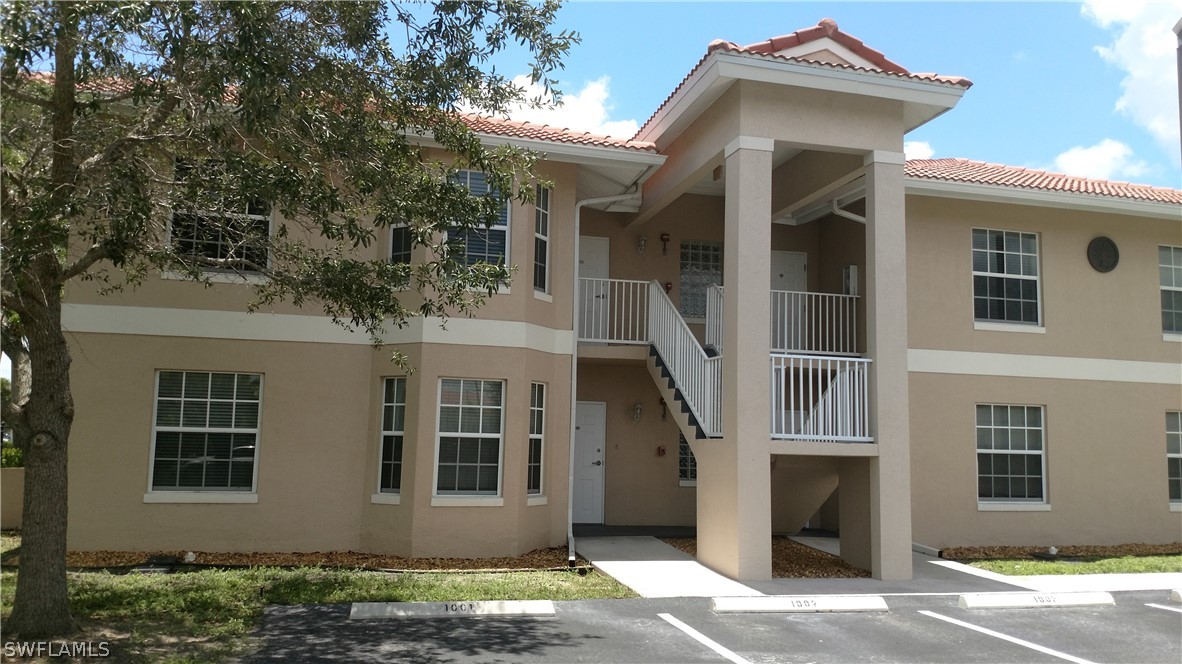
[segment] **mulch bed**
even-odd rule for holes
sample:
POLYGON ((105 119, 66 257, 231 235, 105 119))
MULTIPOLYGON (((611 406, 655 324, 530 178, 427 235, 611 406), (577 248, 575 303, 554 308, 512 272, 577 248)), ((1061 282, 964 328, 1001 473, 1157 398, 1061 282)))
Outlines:
MULTIPOLYGON (((1057 546, 1058 556, 1078 558, 1106 558, 1130 556, 1167 555, 1182 555, 1182 541, 1168 544, 1150 544, 1138 543, 1106 546, 1088 545, 1073 545, 1057 546)), ((1029 558, 1036 553, 1047 553, 1047 547, 1018 546, 979 546, 977 547, 951 547, 941 550, 940 558, 956 560, 985 560, 1029 558)))
MULTIPOLYGON (((787 537, 777 536, 772 538, 772 568, 773 578, 866 578, 870 576, 869 572, 853 567, 840 558, 833 555, 796 542, 787 537)), ((696 557, 696 538, 662 538, 663 541, 691 555, 696 557)))

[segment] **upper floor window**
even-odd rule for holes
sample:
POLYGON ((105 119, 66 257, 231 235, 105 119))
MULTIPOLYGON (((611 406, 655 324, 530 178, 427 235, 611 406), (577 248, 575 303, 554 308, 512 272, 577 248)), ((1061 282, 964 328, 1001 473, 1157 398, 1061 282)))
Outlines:
MULTIPOLYGON (((457 230, 449 230, 449 240, 464 239, 465 245, 465 263, 469 265, 479 262, 509 264, 509 206, 507 200, 503 205, 495 224, 488 228, 480 227, 463 234, 457 230)), ((458 172, 455 177, 456 182, 466 187, 473 196, 482 196, 495 192, 491 189, 483 172, 463 170, 458 172)))
POLYGON ((384 379, 383 397, 379 493, 400 493, 405 429, 406 397, 406 377, 384 379))
POLYGON ((996 230, 972 229, 972 265, 975 320, 1039 325, 1040 321, 1040 297, 1038 243, 1036 234, 996 230))
POLYGON ((1045 443, 1044 439, 1043 408, 1038 406, 991 404, 978 404, 976 408, 976 440, 978 475, 978 501, 983 502, 1046 502, 1045 443))
POLYGON ((1182 412, 1175 411, 1166 413, 1166 435, 1168 483, 1169 489, 1169 500, 1174 503, 1182 503, 1182 412))
POLYGON ((153 490, 253 491, 259 433, 262 375, 246 373, 216 373, 192 371, 160 371, 157 375, 154 432, 153 436, 151 486, 153 490))
MULTIPOLYGON (((174 211, 171 222, 170 237, 173 248, 180 255, 198 260, 205 269, 256 272, 268 267, 268 242, 271 226, 271 208, 268 202, 252 200, 238 206, 215 209, 187 209, 174 211)), ((195 167, 192 162, 178 161, 176 175, 178 181, 188 177, 195 167)))
POLYGON ((410 263, 413 244, 410 228, 405 224, 394 224, 391 228, 390 261, 393 263, 410 263))
POLYGON ((1182 333, 1182 247, 1166 246, 1159 246, 1159 266, 1161 301, 1162 329, 1165 333, 1182 333))
POLYGON ((534 264, 533 279, 534 289, 544 293, 549 292, 549 265, 550 205, 551 189, 538 185, 536 193, 534 255, 534 264))
POLYGON ((706 304, 707 292, 710 286, 722 284, 723 266, 722 258, 723 250, 723 243, 704 241, 682 241, 680 247, 680 265, 679 306, 681 314, 688 318, 704 318, 706 314, 706 304))
POLYGON ((503 434, 503 401, 504 383, 496 380, 442 379, 440 383, 438 456, 436 471, 436 495, 500 495, 501 453, 503 434))

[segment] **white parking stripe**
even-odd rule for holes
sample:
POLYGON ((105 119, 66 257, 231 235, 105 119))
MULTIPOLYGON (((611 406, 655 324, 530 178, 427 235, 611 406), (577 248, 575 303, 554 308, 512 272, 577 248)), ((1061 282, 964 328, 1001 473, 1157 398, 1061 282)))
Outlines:
POLYGON ((658 616, 725 658, 735 664, 751 664, 749 661, 739 656, 733 652, 707 637, 668 613, 660 613, 658 616))
POLYGON ((998 632, 926 610, 920 610, 918 613, 969 629, 1037 651, 1079 664, 1093 664, 1092 662, 1030 642, 998 632))
POLYGON ((1182 608, 1167 606, 1154 603, 1146 603, 1146 606, 1175 612, 1182 613, 1182 608))

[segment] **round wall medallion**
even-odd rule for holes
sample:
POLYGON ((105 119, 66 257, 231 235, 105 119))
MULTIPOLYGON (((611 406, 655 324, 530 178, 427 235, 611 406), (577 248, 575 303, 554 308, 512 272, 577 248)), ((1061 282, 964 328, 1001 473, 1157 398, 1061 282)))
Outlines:
POLYGON ((1108 237, 1102 236, 1094 239, 1088 244, 1087 255, 1090 264, 1097 272, 1106 273, 1112 271, 1117 265, 1119 261, 1119 252, 1115 243, 1108 237))

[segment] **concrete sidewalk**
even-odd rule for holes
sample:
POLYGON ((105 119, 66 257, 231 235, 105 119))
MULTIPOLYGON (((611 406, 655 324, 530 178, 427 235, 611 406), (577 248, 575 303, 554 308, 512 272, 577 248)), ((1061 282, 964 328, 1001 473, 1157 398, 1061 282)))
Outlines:
POLYGON ((762 593, 706 568, 689 555, 653 537, 647 536, 605 536, 601 537, 575 537, 575 550, 597 568, 646 598, 738 596, 754 596, 762 593))

